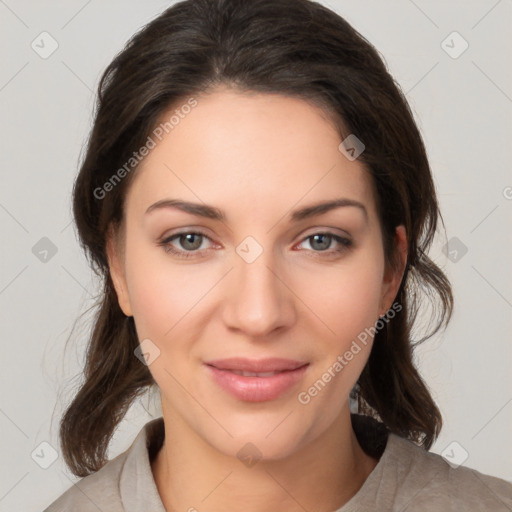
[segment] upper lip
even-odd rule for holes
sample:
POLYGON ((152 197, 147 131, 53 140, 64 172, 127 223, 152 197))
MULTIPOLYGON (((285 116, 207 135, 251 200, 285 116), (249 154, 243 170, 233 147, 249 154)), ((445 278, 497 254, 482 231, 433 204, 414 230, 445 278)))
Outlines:
POLYGON ((278 371, 294 370, 310 363, 309 362, 280 358, 253 359, 237 357, 238 358, 231 358, 208 361, 205 364, 216 367, 217 369, 243 371, 259 373, 278 371))

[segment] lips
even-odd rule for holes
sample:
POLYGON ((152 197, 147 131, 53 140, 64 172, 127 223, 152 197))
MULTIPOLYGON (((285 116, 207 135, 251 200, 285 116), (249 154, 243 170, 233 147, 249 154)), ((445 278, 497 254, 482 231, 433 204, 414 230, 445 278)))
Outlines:
MULTIPOLYGON (((235 374, 248 377, 269 377, 275 375, 281 371, 267 372, 253 372, 234 370, 228 370, 226 371, 230 371, 235 374)), ((289 371, 287 370, 282 370, 285 371, 289 371)))
POLYGON ((221 370, 261 373, 270 372, 278 372, 290 370, 294 370, 309 363, 305 361, 301 361, 279 358, 268 358, 259 360, 244 358, 231 358, 227 359, 215 360, 206 362, 207 365, 213 366, 221 370))
POLYGON ((276 399, 294 386, 302 379, 309 364, 308 362, 279 358, 270 358, 258 360, 243 358, 232 358, 226 359, 209 361, 205 363, 208 371, 213 380, 224 390, 236 398, 245 401, 258 402, 276 399))

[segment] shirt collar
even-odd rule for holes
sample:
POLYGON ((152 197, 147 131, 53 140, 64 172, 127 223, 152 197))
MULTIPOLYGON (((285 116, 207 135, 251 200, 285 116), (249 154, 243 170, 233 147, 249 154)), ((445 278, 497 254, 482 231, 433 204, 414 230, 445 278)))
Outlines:
MULTIPOLYGON (((151 510, 151 512, 167 512, 161 500, 152 472, 150 460, 162 446, 165 434, 163 416, 148 422, 141 430, 130 447, 121 472, 119 485, 121 499, 125 512, 139 512, 143 510, 151 510)), ((360 444, 366 453, 380 459, 378 463, 359 490, 339 511, 347 512, 358 509, 362 500, 369 488, 374 487, 374 482, 380 480, 383 476, 383 469, 396 443, 399 443, 400 439, 392 434, 381 424, 372 418, 351 413, 352 425, 360 444)))
POLYGON ((139 512, 144 509, 153 512, 166 512, 160 497, 153 475, 150 462, 150 454, 154 454, 161 447, 164 436, 164 425, 163 418, 161 417, 147 423, 137 436, 129 450, 121 472, 119 485, 121 499, 125 512, 139 512))

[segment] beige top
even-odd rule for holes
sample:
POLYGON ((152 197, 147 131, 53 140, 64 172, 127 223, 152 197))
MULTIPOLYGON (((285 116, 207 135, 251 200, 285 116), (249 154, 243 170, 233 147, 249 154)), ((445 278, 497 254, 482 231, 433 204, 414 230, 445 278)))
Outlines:
MULTIPOLYGON (((335 512, 399 511, 404 512, 448 511, 512 512, 512 484, 502 479, 483 474, 475 470, 462 466, 454 468, 441 456, 427 451, 412 442, 380 428, 375 420, 352 413, 352 424, 359 442, 364 450, 380 460, 357 493, 344 505, 335 512)), ((161 500, 153 477, 150 462, 161 447, 164 437, 163 417, 147 423, 137 436, 130 448, 109 462, 97 472, 81 479, 47 508, 44 512, 166 512, 161 500)))

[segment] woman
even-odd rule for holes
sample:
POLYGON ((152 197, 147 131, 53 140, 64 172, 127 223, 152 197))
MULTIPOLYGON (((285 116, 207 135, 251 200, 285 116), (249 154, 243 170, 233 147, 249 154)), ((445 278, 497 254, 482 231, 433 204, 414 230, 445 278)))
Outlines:
POLYGON ((441 430, 442 417, 412 361, 411 326, 423 300, 437 296, 438 322, 424 340, 449 322, 454 300, 445 274, 426 256, 441 217, 424 145, 407 103, 374 48, 342 18, 319 4, 305 0, 189 0, 175 4, 139 32, 109 66, 101 79, 95 123, 74 191, 74 214, 82 244, 104 281, 104 292, 90 341, 84 383, 61 421, 61 450, 72 473, 85 477, 51 505, 46 511, 199 511, 512 510, 512 486, 507 482, 452 463, 428 451, 441 430), (109 462, 105 457, 110 438, 132 402, 151 385, 159 387, 163 417, 147 423, 128 450, 109 462))

